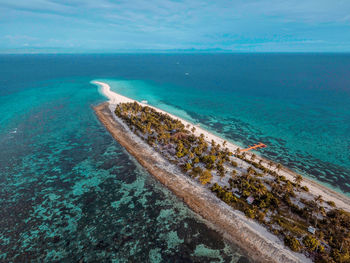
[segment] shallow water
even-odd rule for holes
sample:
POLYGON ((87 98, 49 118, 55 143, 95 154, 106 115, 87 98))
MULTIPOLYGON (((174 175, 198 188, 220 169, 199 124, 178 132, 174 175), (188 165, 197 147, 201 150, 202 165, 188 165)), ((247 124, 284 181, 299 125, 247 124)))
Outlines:
POLYGON ((235 247, 230 246, 215 232, 211 230, 179 200, 142 169, 110 136, 96 118, 91 107, 105 100, 90 81, 94 79, 107 80, 116 91, 136 99, 146 99, 150 103, 201 125, 242 145, 263 141, 269 145, 263 154, 344 191, 348 192, 350 168, 349 147, 349 81, 346 77, 350 68, 349 56, 332 57, 273 57, 238 55, 106 55, 52 55, 48 56, 0 56, 0 261, 65 262, 84 260, 88 262, 158 262, 162 261, 173 262, 199 261, 204 262, 237 262, 241 255, 235 247))
POLYGON ((1 97, 0 176, 0 262, 79 262, 148 262, 235 262, 246 259, 235 247, 223 241, 220 235, 206 226, 204 222, 151 176, 117 143, 110 136, 96 118, 91 106, 103 100, 95 86, 89 84, 89 79, 56 79, 43 84, 39 82, 37 88, 32 87, 1 97))
POLYGON ((158 80, 132 80, 106 78, 102 80, 110 84, 113 90, 126 96, 139 100, 146 100, 153 105, 196 123, 200 123, 205 128, 243 147, 259 142, 267 144, 267 148, 259 150, 259 154, 282 164, 304 175, 338 191, 350 196, 350 80, 350 55, 310 54, 282 55, 272 54, 242 55, 214 55, 187 57, 172 57, 172 73, 162 69, 165 75, 158 80))

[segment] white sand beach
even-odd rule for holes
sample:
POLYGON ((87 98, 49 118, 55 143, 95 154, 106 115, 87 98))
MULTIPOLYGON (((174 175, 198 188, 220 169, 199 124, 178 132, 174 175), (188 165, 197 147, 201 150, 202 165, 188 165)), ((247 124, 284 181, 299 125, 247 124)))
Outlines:
MULTIPOLYGON (((234 209, 219 199, 207 188, 185 175, 176 165, 172 164, 140 138, 132 132, 126 124, 113 113, 117 104, 122 103, 137 102, 143 106, 148 106, 159 112, 170 115, 172 118, 180 120, 185 126, 190 125, 189 129, 196 127, 195 133, 198 137, 201 133, 209 143, 213 140, 218 144, 222 145, 225 140, 213 134, 198 126, 162 110, 144 103, 129 98, 111 91, 109 84, 98 81, 91 82, 101 88, 100 92, 110 100, 94 108, 100 120, 106 127, 115 139, 131 153, 138 161, 141 165, 185 202, 191 209, 203 217, 208 223, 208 225, 220 232, 224 237, 237 245, 251 257, 256 262, 311 262, 311 260, 301 253, 297 253, 292 251, 284 245, 283 241, 274 235, 256 221, 249 219, 240 211, 234 209)), ((312 199, 320 195, 326 201, 333 201, 337 207, 350 212, 350 202, 349 198, 328 188, 321 185, 314 181, 303 178, 301 185, 309 187, 309 192, 306 196, 299 192, 304 198, 312 199)), ((280 175, 285 177, 293 182, 296 174, 287 168, 283 168, 275 171, 280 175)), ((270 161, 257 155, 255 161, 260 159, 263 166, 268 167, 270 161)), ((232 153, 239 147, 227 141, 226 146, 232 153)), ((238 158, 239 164, 244 169, 248 168, 250 164, 238 158)), ((213 180, 218 180, 218 176, 214 175, 213 180)))
MULTIPOLYGON (((143 167, 178 196, 194 211, 200 215, 205 219, 209 226, 221 233, 224 237, 237 245, 249 256, 256 262, 311 262, 311 259, 300 253, 293 252, 284 245, 283 241, 274 235, 256 221, 249 219, 240 211, 234 209, 219 199, 207 188, 185 175, 176 165, 172 164, 139 137, 133 133, 125 123, 113 113, 118 103, 132 103, 137 101, 124 96, 113 92, 108 84, 98 81, 91 82, 101 88, 100 92, 110 100, 94 108, 98 117, 112 135, 143 167)), ((346 197, 314 182, 304 178, 302 184, 308 187, 310 191, 309 197, 321 195, 325 201, 332 201, 339 207, 349 211, 349 199, 346 197)), ((202 133, 208 142, 214 141, 218 144, 222 145, 225 140, 191 123, 157 108, 138 101, 137 102, 143 106, 147 106, 152 108, 159 112, 170 115, 172 118, 180 120, 185 126, 190 125, 189 129, 196 127, 195 133, 198 137, 202 133)), ((296 173, 286 168, 283 168, 277 172, 293 182, 296 173)), ((226 146, 232 153, 239 147, 232 143, 227 142, 226 146)), ((268 166, 269 161, 261 157, 257 156, 254 160, 262 160, 262 165, 268 166)), ((250 164, 240 159, 240 167, 248 168, 250 164)))
POLYGON ((110 133, 147 171, 163 184, 177 196, 191 209, 202 217, 208 226, 222 234, 223 237, 239 247, 253 262, 284 263, 293 263, 312 262, 305 255, 293 252, 284 246, 283 242, 258 223, 248 218, 241 212, 234 209, 219 199, 207 188, 182 173, 176 165, 170 163, 159 153, 155 151, 145 142, 131 131, 128 126, 113 113, 113 105, 106 102, 94 107, 96 115, 110 133))
MULTIPOLYGON (((301 186, 307 186, 312 194, 316 196, 321 195, 324 200, 329 201, 333 201, 336 205, 338 207, 350 212, 350 200, 349 198, 326 187, 314 181, 308 179, 304 177, 301 186)), ((142 103, 137 101, 140 105, 150 107, 158 111, 169 115, 174 118, 182 121, 185 126, 189 125, 196 128, 195 133, 198 136, 203 133, 208 142, 211 142, 213 140, 218 144, 222 144, 225 140, 196 125, 189 122, 162 110, 147 104, 142 103)), ((134 102, 135 100, 129 98, 111 91, 110 86, 106 83, 98 81, 94 81, 91 83, 98 85, 101 89, 101 93, 108 98, 111 105, 115 105, 119 103, 134 102)), ((288 180, 293 181, 296 173, 284 167, 278 172, 281 176, 285 176, 288 180)), ((241 148, 240 147, 228 141, 227 142, 226 146, 231 152, 235 152, 237 148, 241 148)), ((257 155, 256 160, 262 160, 262 165, 268 167, 269 160, 267 160, 257 155)))

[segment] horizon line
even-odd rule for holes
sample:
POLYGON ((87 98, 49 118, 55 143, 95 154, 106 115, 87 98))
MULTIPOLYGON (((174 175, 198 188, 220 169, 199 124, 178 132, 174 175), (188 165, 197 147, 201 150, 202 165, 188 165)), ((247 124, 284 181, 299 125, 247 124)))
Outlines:
POLYGON ((163 50, 165 51, 157 50, 142 50, 134 51, 130 50, 128 51, 124 51, 102 52, 60 52, 1 52, 0 50, 0 55, 107 55, 130 54, 350 54, 350 51, 232 51, 224 50, 220 51, 200 50, 163 50))

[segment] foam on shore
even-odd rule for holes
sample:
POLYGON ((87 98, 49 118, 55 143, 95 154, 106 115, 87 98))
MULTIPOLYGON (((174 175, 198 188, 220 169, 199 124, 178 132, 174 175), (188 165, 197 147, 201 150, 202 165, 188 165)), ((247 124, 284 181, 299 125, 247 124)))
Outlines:
POLYGON ((312 262, 305 255, 293 252, 284 246, 283 242, 256 222, 247 218, 242 212, 235 210, 219 199, 208 189, 190 178, 184 175, 176 165, 170 163, 162 156, 139 137, 133 133, 125 123, 113 113, 114 105, 106 102, 94 107, 94 109, 99 119, 110 133, 144 168, 177 196, 183 200, 192 210, 204 218, 209 227, 218 231, 223 237, 232 242, 242 249, 254 262, 285 263, 297 263, 312 262))
MULTIPOLYGON (((307 186, 312 194, 316 196, 321 195, 325 201, 333 201, 336 205, 338 207, 350 212, 350 199, 346 196, 336 192, 331 189, 320 184, 312 180, 303 177, 303 182, 300 184, 303 186, 307 186)), ((185 126, 189 125, 196 128, 195 134, 198 136, 201 134, 204 134, 206 140, 210 142, 213 140, 218 144, 222 144, 225 140, 194 124, 180 118, 179 117, 147 104, 142 103, 137 101, 137 102, 143 106, 147 106, 152 108, 159 112, 170 115, 172 118, 181 120, 185 126)), ((134 100, 119 94, 111 91, 110 86, 106 83, 98 81, 92 81, 91 83, 99 86, 101 93, 109 99, 109 103, 113 106, 117 105, 119 103, 135 102, 136 100, 134 100)), ((282 168, 278 173, 282 176, 285 176, 289 181, 294 181, 295 174, 296 173, 286 168, 282 168)), ((237 148, 241 148, 240 147, 230 142, 227 142, 226 146, 231 152, 235 152, 237 148)), ((262 165, 268 166, 269 160, 257 155, 256 160, 262 160, 262 165)))

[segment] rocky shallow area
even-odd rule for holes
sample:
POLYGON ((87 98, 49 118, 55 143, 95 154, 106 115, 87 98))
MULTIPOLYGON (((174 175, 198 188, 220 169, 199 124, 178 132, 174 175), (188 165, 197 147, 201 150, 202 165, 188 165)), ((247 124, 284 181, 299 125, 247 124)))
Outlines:
POLYGON ((292 252, 288 249, 274 236, 261 226, 255 222, 246 218, 243 213, 234 210, 216 197, 208 190, 185 176, 181 171, 171 164, 167 162, 164 158, 154 151, 145 143, 141 139, 137 140, 136 136, 131 133, 120 120, 113 116, 109 102, 98 105, 94 109, 99 119, 111 134, 130 154, 134 156, 143 167, 176 195, 180 198, 194 211, 203 217, 211 227, 220 232, 224 237, 237 245, 243 250, 252 258, 254 262, 305 262, 310 261, 305 256, 292 252))

